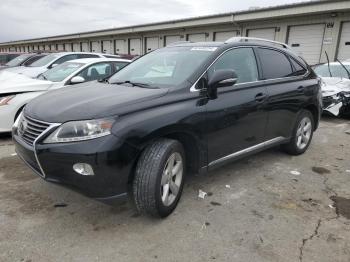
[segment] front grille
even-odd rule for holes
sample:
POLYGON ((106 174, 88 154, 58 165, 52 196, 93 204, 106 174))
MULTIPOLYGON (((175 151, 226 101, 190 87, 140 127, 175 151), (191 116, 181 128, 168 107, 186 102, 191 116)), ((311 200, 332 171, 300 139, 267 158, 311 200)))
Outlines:
POLYGON ((18 133, 23 140, 29 145, 33 145, 34 141, 51 125, 48 123, 37 120, 31 118, 26 116, 22 116, 18 128, 18 133))

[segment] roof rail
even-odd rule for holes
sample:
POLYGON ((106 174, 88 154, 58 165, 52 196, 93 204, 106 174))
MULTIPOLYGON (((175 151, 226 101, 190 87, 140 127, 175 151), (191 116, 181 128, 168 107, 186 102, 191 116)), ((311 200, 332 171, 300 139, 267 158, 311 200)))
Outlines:
POLYGON ((194 43, 191 41, 176 41, 178 42, 174 42, 167 45, 168 46, 174 46, 179 44, 190 43, 194 43))
POLYGON ((271 43, 269 44, 277 45, 281 46, 286 49, 291 49, 289 45, 281 42, 266 39, 251 37, 233 37, 225 41, 225 43, 240 42, 255 42, 259 41, 260 42, 271 43))

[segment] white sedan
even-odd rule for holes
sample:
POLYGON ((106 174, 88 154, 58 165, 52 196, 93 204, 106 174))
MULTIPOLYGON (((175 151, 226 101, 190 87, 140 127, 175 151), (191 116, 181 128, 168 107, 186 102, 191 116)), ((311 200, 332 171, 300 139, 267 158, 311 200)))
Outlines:
POLYGON ((63 87, 94 80, 102 80, 110 76, 128 64, 131 60, 119 59, 95 58, 88 58, 69 61, 55 67, 43 73, 38 78, 33 79, 23 75, 7 72, 8 79, 1 81, 0 92, 0 133, 10 132, 14 121, 27 103, 34 98, 48 91, 63 87))
POLYGON ((37 76, 54 67, 65 62, 78 59, 93 58, 118 58, 118 55, 102 54, 98 53, 78 52, 61 52, 57 53, 53 53, 46 56, 36 61, 28 66, 21 66, 5 69, 0 72, 0 82, 8 78, 8 74, 2 72, 10 72, 14 73, 23 74, 30 77, 36 78, 37 76))

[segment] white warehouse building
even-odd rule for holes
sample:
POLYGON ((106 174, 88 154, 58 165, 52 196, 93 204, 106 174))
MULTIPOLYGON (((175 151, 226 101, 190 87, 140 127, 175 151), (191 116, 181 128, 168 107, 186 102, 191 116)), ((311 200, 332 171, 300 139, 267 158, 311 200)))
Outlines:
POLYGON ((177 41, 191 41, 195 42, 212 41, 224 41, 233 36, 246 36, 263 38, 287 43, 300 55, 304 57, 311 65, 326 61, 326 52, 331 60, 340 59, 350 59, 350 0, 324 0, 322 1, 313 1, 266 8, 256 8, 245 11, 234 12, 177 20, 125 27, 79 33, 0 43, 0 52, 12 51, 19 52, 29 52, 38 50, 55 51, 82 51, 101 52, 115 54, 122 54, 141 55, 177 41))

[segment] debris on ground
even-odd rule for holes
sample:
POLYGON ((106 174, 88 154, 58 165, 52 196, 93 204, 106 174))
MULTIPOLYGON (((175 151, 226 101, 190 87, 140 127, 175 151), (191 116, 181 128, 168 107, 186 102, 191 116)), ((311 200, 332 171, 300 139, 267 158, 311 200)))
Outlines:
POLYGON ((204 197, 207 196, 207 193, 201 190, 199 190, 199 192, 198 197, 202 199, 206 198, 204 197))
POLYGON ((338 216, 341 215, 348 219, 350 219, 350 199, 345 198, 337 196, 333 196, 330 198, 334 203, 334 205, 336 209, 336 213, 338 216))
POLYGON ((298 171, 290 171, 291 174, 297 176, 301 175, 302 174, 298 171))
POLYGON ((231 188, 231 186, 229 185, 224 186, 227 188, 231 188))
POLYGON ((17 153, 13 153, 13 154, 10 155, 12 156, 17 156, 17 153))
POLYGON ((218 202, 213 201, 209 203, 212 205, 215 206, 221 206, 222 204, 218 202))
POLYGON ((323 174, 327 174, 331 173, 331 171, 323 167, 312 167, 312 171, 314 172, 322 175, 323 174))
POLYGON ((53 206, 56 208, 62 207, 66 207, 69 206, 65 203, 58 203, 53 206))

